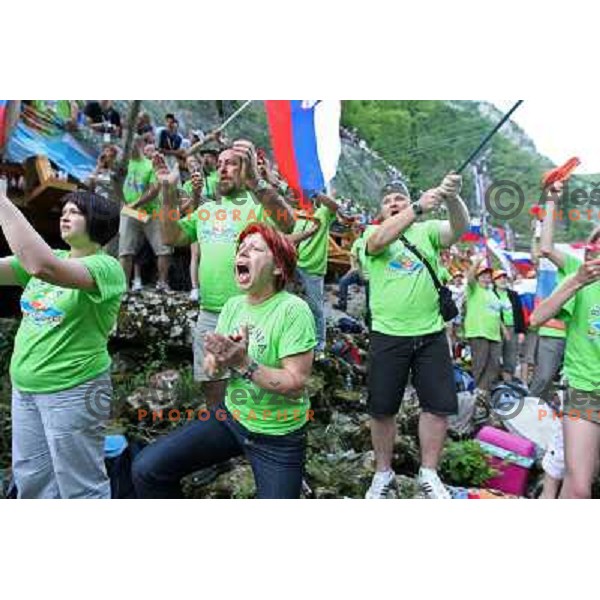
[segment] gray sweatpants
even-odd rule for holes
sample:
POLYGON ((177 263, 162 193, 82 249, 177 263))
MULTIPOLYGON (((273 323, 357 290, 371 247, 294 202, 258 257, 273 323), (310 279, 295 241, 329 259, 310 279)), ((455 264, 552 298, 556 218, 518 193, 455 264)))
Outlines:
POLYGON ((326 323, 324 315, 324 276, 308 274, 300 268, 296 269, 297 276, 304 286, 305 298, 307 302, 315 320, 317 342, 316 351, 319 352, 325 350, 326 340, 326 323))
POLYGON ((530 386, 530 392, 531 396, 548 400, 548 395, 551 389, 552 382, 562 364, 566 342, 565 338, 560 338, 540 336, 538 344, 535 368, 530 386))
POLYGON ((472 370, 476 388, 490 392, 492 384, 498 379, 500 369, 501 343, 482 338, 469 338, 472 354, 472 370))
POLYGON ((104 462, 104 441, 106 424, 109 418, 112 389, 110 376, 107 372, 72 389, 46 394, 40 394, 21 392, 13 387, 12 396, 12 467, 19 498, 110 498, 110 485, 104 462))
POLYGON ((510 334, 510 340, 503 339, 502 344, 502 371, 514 376, 516 367, 518 350, 518 334, 515 333, 514 327, 510 326, 506 326, 510 334))

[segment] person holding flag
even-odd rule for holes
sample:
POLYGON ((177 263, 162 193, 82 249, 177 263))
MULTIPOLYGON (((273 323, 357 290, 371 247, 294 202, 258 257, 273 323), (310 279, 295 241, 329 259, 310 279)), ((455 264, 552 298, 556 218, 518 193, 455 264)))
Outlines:
POLYGON ((304 289, 305 296, 315 319, 317 338, 317 345, 315 349, 317 360, 323 360, 326 341, 326 326, 324 314, 324 283, 327 265, 329 242, 329 234, 331 226, 338 216, 346 222, 346 218, 340 215, 338 203, 327 195, 319 193, 314 196, 315 201, 320 204, 317 208, 310 211, 312 219, 296 219, 293 235, 297 238, 291 238, 301 240, 298 245, 298 261, 296 274, 304 289), (312 235, 307 239, 303 239, 303 234, 313 230, 312 235), (317 224, 318 228, 314 229, 317 224))
POLYGON ((371 416, 371 433, 376 459, 376 471, 366 497, 370 499, 385 499, 395 483, 395 475, 391 467, 396 431, 396 417, 410 375, 422 408, 419 426, 421 457, 419 484, 428 498, 450 498, 436 471, 447 432, 447 416, 457 413, 457 400, 452 363, 449 353, 444 321, 440 311, 440 297, 425 261, 434 269, 438 268, 440 251, 458 240, 469 224, 468 210, 460 198, 461 176, 449 173, 437 188, 428 191, 412 204, 404 181, 396 180, 385 186, 382 192, 381 224, 370 226, 365 233, 364 267, 368 274, 370 285, 370 306, 372 318, 368 373, 368 409, 371 416), (431 220, 416 222, 419 217, 436 209, 442 202, 447 206, 449 221, 431 220))

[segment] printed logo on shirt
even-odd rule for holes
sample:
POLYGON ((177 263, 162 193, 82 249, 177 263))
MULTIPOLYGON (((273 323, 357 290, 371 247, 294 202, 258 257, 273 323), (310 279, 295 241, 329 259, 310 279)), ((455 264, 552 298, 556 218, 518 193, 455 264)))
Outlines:
POLYGON ((32 325, 38 328, 45 327, 53 328, 61 324, 66 314, 55 307, 57 301, 65 292, 65 290, 54 286, 50 287, 45 283, 33 281, 28 287, 27 295, 22 297, 21 302, 21 306, 24 322, 32 325))
POLYGON ((395 256, 389 261, 387 271, 395 275, 412 275, 421 271, 424 267, 423 263, 418 260, 410 253, 404 250, 401 250, 395 254, 395 256))
POLYGON ((222 243, 235 243, 237 239, 238 233, 236 227, 230 221, 220 221, 216 220, 211 222, 207 222, 205 226, 201 230, 201 241, 205 242, 222 243))
POLYGON ((134 193, 140 195, 143 193, 146 187, 146 182, 142 179, 137 179, 136 175, 132 175, 127 177, 125 183, 124 182, 125 193, 134 193))
POLYGON ((261 358, 266 350, 267 348, 267 342, 266 337, 262 329, 251 324, 248 324, 249 346, 249 353, 257 358, 261 358))
POLYGON ((588 325, 588 337, 594 341, 600 341, 600 305, 597 304, 591 308, 589 312, 588 325))

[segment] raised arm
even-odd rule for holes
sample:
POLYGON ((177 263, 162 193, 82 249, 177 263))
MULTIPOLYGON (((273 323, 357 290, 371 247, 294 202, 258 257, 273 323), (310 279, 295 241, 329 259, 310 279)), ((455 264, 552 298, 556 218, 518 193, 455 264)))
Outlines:
POLYGON ((484 260, 484 256, 477 256, 474 260, 467 271, 466 275, 467 283, 470 285, 475 283, 476 277, 476 273, 478 269, 484 260))
POLYGON ((440 233, 440 242, 443 247, 448 247, 459 240, 461 236, 469 227, 469 215, 468 210, 463 200, 459 195, 461 187, 461 176, 451 173, 444 178, 439 188, 441 196, 448 210, 449 217, 448 221, 443 222, 440 233))
POLYGON ((209 143, 214 140, 218 142, 220 137, 221 132, 218 130, 216 130, 207 134, 203 139, 189 147, 186 152, 186 156, 191 156, 196 153, 209 143))
POLYGON ((246 188, 252 192, 270 215, 273 221, 282 232, 288 234, 292 233, 294 228, 294 215, 290 206, 276 188, 269 184, 265 188, 258 189, 259 178, 258 171, 256 152, 254 145, 250 142, 245 140, 236 140, 233 145, 234 152, 241 158, 243 167, 243 178, 246 188))
MULTIPOLYGON (((386 219, 368 238, 366 248, 368 254, 373 255, 381 254, 390 244, 397 240, 400 235, 416 220, 416 214, 410 205, 397 214, 386 219)), ((436 189, 426 191, 421 197, 418 202, 424 213, 428 213, 438 207, 441 199, 436 189)))
MULTIPOLYGON (((12 252, 26 271, 32 276, 52 284, 68 288, 90 290, 96 290, 96 283, 83 263, 76 259, 59 259, 48 245, 27 220, 18 208, 4 194, 0 192, 0 225, 12 252)), ((3 267, 0 277, 4 278, 7 272, 3 267)))
POLYGON ((555 212, 558 205, 558 196, 562 190, 563 186, 561 182, 556 182, 553 186, 546 200, 545 211, 542 227, 540 249, 541 256, 549 259, 559 268, 564 268, 566 260, 566 255, 555 247, 553 238, 554 236, 554 228, 555 212))
POLYGON ((163 206, 162 215, 160 219, 161 232, 162 240, 165 245, 176 246, 183 246, 190 245, 193 241, 178 224, 178 220, 170 218, 175 214, 179 212, 179 202, 177 190, 176 179, 172 176, 163 177, 161 181, 161 185, 163 200, 163 206))
POLYGON ((532 314, 530 320, 530 325, 535 328, 539 327, 559 313, 562 307, 584 287, 600 280, 600 259, 596 259, 585 263, 580 266, 576 274, 567 278, 557 290, 537 307, 532 314))
POLYGON ((312 221, 312 225, 305 231, 288 234, 285 235, 291 242, 297 245, 313 236, 317 232, 321 225, 317 219, 307 217, 306 220, 312 221))

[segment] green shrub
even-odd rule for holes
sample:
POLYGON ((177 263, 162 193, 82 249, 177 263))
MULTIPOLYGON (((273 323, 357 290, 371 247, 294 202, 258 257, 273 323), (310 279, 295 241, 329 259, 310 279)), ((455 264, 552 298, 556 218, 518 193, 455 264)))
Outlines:
POLYGON ((449 484, 464 487, 480 487, 489 479, 496 475, 497 471, 489 465, 487 457, 478 442, 471 440, 453 441, 447 443, 443 452, 440 465, 440 470, 443 480, 449 484))

